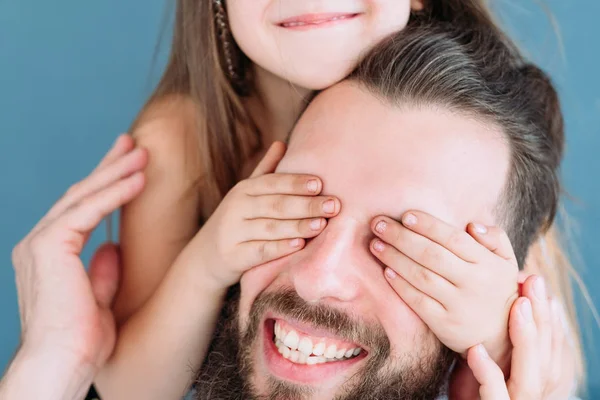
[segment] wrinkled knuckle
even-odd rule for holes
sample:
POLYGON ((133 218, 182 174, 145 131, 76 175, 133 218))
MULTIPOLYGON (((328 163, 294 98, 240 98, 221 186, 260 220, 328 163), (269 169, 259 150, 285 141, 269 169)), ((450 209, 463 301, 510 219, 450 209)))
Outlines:
POLYGON ((270 207, 272 211, 278 215, 281 215, 285 209, 285 204, 283 196, 277 196, 271 203, 270 207))
POLYGON ((413 307, 417 309, 421 309, 424 304, 424 296, 416 295, 414 295, 411 302, 413 307))
POLYGON ((402 228, 394 227, 392 228, 394 232, 391 236, 392 237, 394 242, 391 244, 400 244, 404 242, 405 234, 404 236, 404 231, 402 228))
POLYGON ((267 233, 272 234, 276 233, 278 230, 278 221, 273 219, 269 219, 265 221, 265 226, 264 228, 267 233))
POLYGON ((267 246, 267 242, 263 242, 257 245, 257 259, 261 262, 265 262, 267 259, 268 254, 267 246))
POLYGON ((426 265, 429 266, 439 266, 441 261, 441 257, 439 252, 435 245, 431 244, 424 249, 423 255, 423 259, 426 265))
POLYGON ((451 249, 460 248, 461 246, 462 241, 464 237, 462 233, 463 232, 453 231, 449 236, 446 241, 446 243, 444 247, 451 249))
POLYGON ((417 272, 417 278, 422 282, 427 285, 428 285, 433 283, 433 277, 429 270, 423 267, 418 267, 417 272))

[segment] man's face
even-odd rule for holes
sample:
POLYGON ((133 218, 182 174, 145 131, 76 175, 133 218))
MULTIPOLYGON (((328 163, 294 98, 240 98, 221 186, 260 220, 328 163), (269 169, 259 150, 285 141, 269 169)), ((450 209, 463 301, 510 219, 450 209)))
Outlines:
POLYGON ((509 166, 509 152, 501 133, 491 126, 437 107, 389 106, 352 82, 343 82, 319 95, 306 111, 295 128, 287 154, 278 167, 278 172, 315 174, 324 181, 324 194, 339 196, 342 206, 340 214, 329 221, 325 230, 297 253, 250 270, 242 277, 236 325, 239 332, 239 362, 248 393, 267 398, 305 398, 318 399, 347 398, 432 398, 440 386, 451 361, 447 351, 419 318, 390 287, 384 277, 382 266, 369 251, 371 219, 380 214, 398 218, 409 209, 422 210, 462 229, 472 220, 494 226, 496 204, 504 186, 509 166))

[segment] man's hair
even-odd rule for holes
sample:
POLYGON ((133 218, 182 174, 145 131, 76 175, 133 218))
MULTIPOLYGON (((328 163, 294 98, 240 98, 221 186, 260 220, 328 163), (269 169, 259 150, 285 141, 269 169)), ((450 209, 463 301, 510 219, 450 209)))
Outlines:
POLYGON ((497 211, 501 226, 507 231, 521 268, 528 249, 537 235, 551 226, 557 210, 560 193, 558 171, 564 148, 563 120, 557 95, 547 75, 537 67, 525 61, 499 31, 482 27, 467 29, 437 22, 432 25, 425 21, 392 36, 370 52, 349 79, 359 84, 376 96, 394 105, 437 106, 495 125, 501 129, 507 140, 511 155, 511 165, 505 188, 498 202, 497 211))

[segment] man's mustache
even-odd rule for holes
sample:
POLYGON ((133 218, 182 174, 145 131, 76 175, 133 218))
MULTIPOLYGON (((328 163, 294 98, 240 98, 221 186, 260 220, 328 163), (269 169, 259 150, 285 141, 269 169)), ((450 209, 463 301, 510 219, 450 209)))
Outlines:
POLYGON ((245 336, 254 338, 265 313, 270 311, 319 329, 327 330, 341 339, 368 348, 371 356, 376 356, 382 360, 389 356, 391 347, 390 342, 382 326, 374 321, 370 323, 325 304, 311 304, 302 299, 293 289, 288 288, 261 294, 255 301, 250 311, 250 319, 245 336))

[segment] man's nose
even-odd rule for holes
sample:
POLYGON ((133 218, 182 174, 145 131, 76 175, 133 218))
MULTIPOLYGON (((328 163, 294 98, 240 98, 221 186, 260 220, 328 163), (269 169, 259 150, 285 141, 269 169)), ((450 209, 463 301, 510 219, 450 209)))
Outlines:
POLYGON ((355 221, 340 221, 333 218, 322 233, 307 244, 306 248, 299 252, 289 271, 291 282, 299 296, 308 302, 333 301, 349 302, 355 299, 361 290, 361 264, 369 262, 368 245, 368 232, 362 232, 359 224, 355 221))

